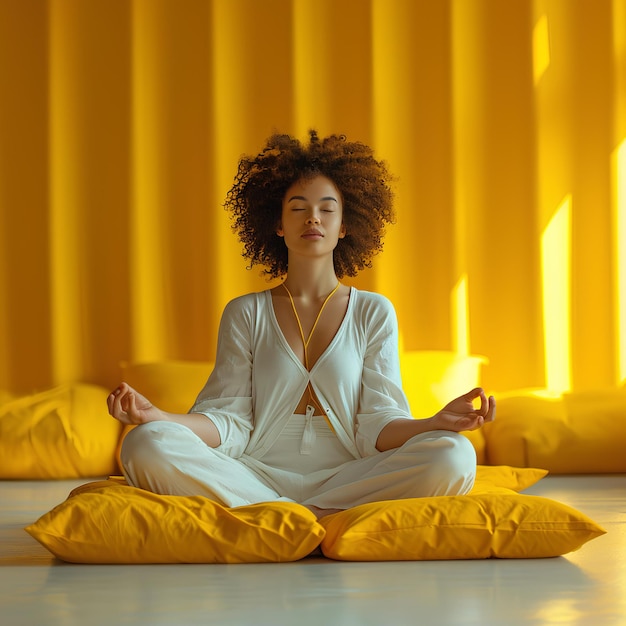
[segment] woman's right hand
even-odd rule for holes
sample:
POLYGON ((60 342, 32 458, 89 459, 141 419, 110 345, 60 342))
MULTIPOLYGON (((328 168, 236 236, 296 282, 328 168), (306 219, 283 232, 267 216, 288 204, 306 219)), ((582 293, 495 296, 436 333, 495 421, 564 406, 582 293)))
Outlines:
POLYGON ((132 388, 126 383, 122 383, 107 398, 108 411, 112 416, 123 424, 128 425, 136 425, 148 422, 162 420, 164 415, 162 411, 153 405, 149 400, 132 388))

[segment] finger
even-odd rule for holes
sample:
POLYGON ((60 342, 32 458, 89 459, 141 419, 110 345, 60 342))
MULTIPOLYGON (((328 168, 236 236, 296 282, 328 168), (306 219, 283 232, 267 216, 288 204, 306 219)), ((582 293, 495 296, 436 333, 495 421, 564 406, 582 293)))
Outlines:
POLYGON ((489 408, 485 417, 485 422, 489 422, 494 420, 495 419, 496 411, 496 404, 495 397, 493 396, 489 396, 489 408))
POLYGON ((463 423, 461 430, 466 430, 471 431, 476 430, 482 427, 484 420, 483 416, 474 413, 467 415, 463 423))
POLYGON ((115 391, 111 392, 107 398, 107 404, 108 412, 112 415, 114 415, 115 407, 116 396, 115 391))
POLYGON ((136 394, 131 391, 128 395, 128 407, 127 412, 132 415, 137 413, 138 409, 137 410, 136 399, 136 394))
POLYGON ((480 387, 476 387, 462 396, 464 399, 472 401, 480 397, 482 393, 484 396, 484 390, 480 387))
POLYGON ((488 410, 488 402, 484 390, 480 387, 476 387, 469 392, 465 395, 465 399, 469 401, 473 404, 474 400, 479 399, 480 401, 480 407, 475 407, 474 410, 476 413, 486 417, 488 410))
POLYGON ((479 396, 480 398, 480 409, 477 411, 485 418, 488 413, 490 404, 483 389, 481 387, 479 396))
POLYGON ((121 416, 125 415, 128 409, 128 397, 131 392, 131 388, 127 384, 123 383, 114 391, 114 396, 113 406, 117 413, 121 416))

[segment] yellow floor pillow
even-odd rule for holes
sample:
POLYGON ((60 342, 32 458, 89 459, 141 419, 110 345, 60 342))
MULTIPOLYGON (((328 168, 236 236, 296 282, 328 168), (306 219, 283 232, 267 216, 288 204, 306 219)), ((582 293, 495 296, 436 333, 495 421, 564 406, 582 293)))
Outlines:
POLYGON ((552 474, 605 473, 626 473, 626 456, 623 451, 626 434, 626 388, 604 390, 553 394, 541 390, 514 393, 497 398, 497 419, 483 428, 486 441, 486 459, 491 464, 547 468, 552 474))
POLYGON ((67 384, 37 393, 10 398, 0 405, 0 479, 54 479, 92 477, 106 475, 116 471, 115 452, 122 426, 108 414, 106 402, 108 390, 98 386, 83 384, 67 384))
POLYGON ((370 503, 323 518, 320 522, 327 530, 321 548, 325 556, 338 560, 361 561, 479 559, 492 557, 507 558, 538 558, 558 556, 577 549, 586 542, 606 532, 596 523, 571 507, 543 497, 522 495, 517 492, 532 486, 548 473, 543 469, 502 466, 478 466, 475 484, 468 496, 443 496, 370 503))
POLYGON ((201 496, 163 496, 111 481, 102 481, 76 490, 64 501, 27 528, 27 532, 61 560, 77 563, 227 563, 295 561, 306 556, 318 546, 325 532, 311 511, 300 505, 287 502, 276 502, 245 506, 229 509, 201 496))
POLYGON ((322 518, 319 522, 327 529, 322 544, 323 555, 332 559, 355 561, 478 559, 493 557, 506 558, 538 558, 558 556, 577 549, 605 531, 588 518, 570 507, 543 497, 523 495, 499 486, 491 493, 478 493, 462 496, 444 496, 381 502, 366 504, 322 518))
POLYGON ((548 471, 544 469, 506 466, 493 466, 477 465, 475 481, 471 493, 488 493, 492 492, 497 488, 503 488, 519 492, 535 484, 541 479, 547 475, 548 471))

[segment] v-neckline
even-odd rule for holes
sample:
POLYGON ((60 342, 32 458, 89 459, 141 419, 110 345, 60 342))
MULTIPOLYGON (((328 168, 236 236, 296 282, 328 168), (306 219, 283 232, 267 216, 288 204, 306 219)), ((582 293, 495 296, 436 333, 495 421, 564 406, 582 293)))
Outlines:
POLYGON ((274 306, 271 290, 265 290, 267 305, 271 313, 271 319, 275 330, 283 346, 292 359, 296 362, 301 369, 309 375, 316 369, 318 365, 326 356, 330 352, 347 323, 355 297, 355 291, 354 287, 350 286, 348 296, 348 305, 342 320, 335 334, 323 352, 319 356, 309 371, 298 357, 287 340, 279 323, 274 306))

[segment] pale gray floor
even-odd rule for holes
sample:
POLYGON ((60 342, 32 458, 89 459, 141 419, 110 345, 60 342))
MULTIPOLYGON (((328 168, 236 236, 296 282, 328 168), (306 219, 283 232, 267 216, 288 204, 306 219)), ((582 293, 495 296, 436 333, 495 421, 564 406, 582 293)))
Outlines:
POLYGON ((65 498, 71 488, 85 481, 45 482, 0 482, 0 622, 1 626, 34 625, 49 626, 63 625, 162 624, 173 625, 200 624, 296 626, 321 625, 422 625, 426 626, 560 624, 583 626, 626 626, 626 475, 548 477, 526 492, 553 498, 577 508, 605 527, 607 534, 588 543, 579 551, 556 559, 418 562, 344 563, 311 558, 292 564, 113 566, 70 565, 57 561, 22 528, 65 498))

